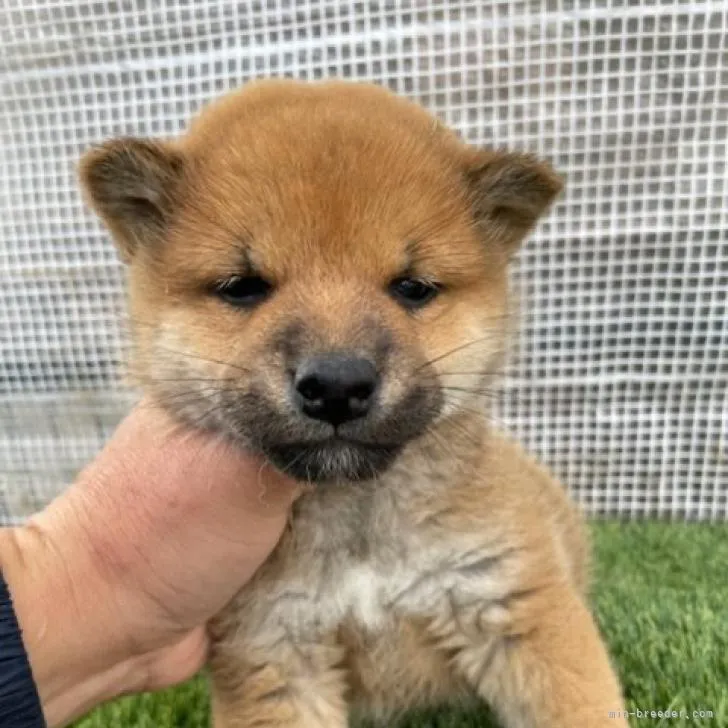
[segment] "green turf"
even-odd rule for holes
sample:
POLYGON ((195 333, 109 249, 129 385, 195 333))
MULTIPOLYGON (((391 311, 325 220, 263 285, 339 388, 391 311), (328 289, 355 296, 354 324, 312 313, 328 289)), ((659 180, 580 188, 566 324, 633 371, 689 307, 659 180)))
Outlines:
MULTIPOLYGON (((713 710, 713 718, 631 718, 631 725, 658 728, 681 726, 728 728, 728 527, 720 525, 645 523, 600 523, 593 527, 596 560, 593 605, 622 679, 630 710, 713 710)), ((194 681, 173 691, 121 700, 102 709, 79 723, 77 728, 201 728, 207 725, 208 705, 204 682, 194 681)), ((484 712, 440 711, 406 718, 397 728, 480 728, 494 726, 484 712)))

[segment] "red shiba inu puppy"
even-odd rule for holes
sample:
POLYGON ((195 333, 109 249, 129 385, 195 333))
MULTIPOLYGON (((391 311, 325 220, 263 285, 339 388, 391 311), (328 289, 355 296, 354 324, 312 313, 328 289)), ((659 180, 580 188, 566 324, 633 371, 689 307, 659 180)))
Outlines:
POLYGON ((587 548, 580 519, 557 482, 519 448, 491 428, 487 395, 504 349, 507 315, 506 269, 510 257, 561 189, 560 179, 547 165, 527 155, 471 148, 416 105, 373 85, 343 83, 255 82, 207 107, 182 138, 169 142, 128 139, 112 140, 87 154, 80 170, 87 197, 110 229, 128 266, 131 314, 135 327, 134 375, 145 391, 180 420, 227 435, 309 486, 296 504, 288 530, 271 558, 211 627, 214 722, 218 728, 269 726, 344 728, 354 712, 385 721, 406 708, 477 697, 491 704, 506 727, 615 728, 627 723, 608 714, 623 710, 619 687, 585 598, 587 548))

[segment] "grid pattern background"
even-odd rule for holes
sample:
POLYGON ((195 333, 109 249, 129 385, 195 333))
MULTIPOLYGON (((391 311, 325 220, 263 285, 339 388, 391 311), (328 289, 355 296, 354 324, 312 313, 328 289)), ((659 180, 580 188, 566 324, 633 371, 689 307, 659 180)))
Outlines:
POLYGON ((149 0, 107 3, 66 0, 4 0, 0 5, 0 522, 22 518, 47 501, 93 456, 133 400, 117 374, 125 346, 122 271, 105 233, 80 202, 73 166, 87 145, 117 134, 175 135, 204 101, 253 77, 283 75, 312 79, 334 76, 377 81, 424 104, 473 143, 507 145, 546 155, 568 177, 568 192, 523 251, 514 281, 523 301, 522 329, 500 402, 500 419, 559 474, 589 513, 719 520, 728 517, 728 185, 726 181, 726 142, 728 135, 728 9, 724 1, 636 0, 425 1, 149 0))

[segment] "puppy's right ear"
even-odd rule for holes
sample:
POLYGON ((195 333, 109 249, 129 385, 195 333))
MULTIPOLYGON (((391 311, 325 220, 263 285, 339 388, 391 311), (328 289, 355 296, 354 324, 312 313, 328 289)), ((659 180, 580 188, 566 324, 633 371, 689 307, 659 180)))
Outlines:
POLYGON ((163 235, 175 210, 184 171, 184 161, 180 152, 168 144, 160 141, 129 138, 120 138, 105 143, 89 151, 81 160, 79 174, 87 199, 111 232, 125 262, 129 262, 140 246, 157 243, 163 235))

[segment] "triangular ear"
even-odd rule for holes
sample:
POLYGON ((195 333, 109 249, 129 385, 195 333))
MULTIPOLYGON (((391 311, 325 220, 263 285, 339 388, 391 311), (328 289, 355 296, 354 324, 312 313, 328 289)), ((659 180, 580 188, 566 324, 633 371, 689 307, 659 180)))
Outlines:
POLYGON ((502 240, 510 253, 514 252, 527 234, 546 211, 563 188, 562 178, 546 163, 529 154, 491 151, 478 151, 472 157, 466 173, 467 182, 471 192, 474 213, 485 234, 502 240))
POLYGON ((80 178, 88 200, 110 230, 125 262, 129 262, 140 245, 154 242, 162 236, 175 209, 184 169, 182 155, 169 144, 159 141, 128 138, 121 138, 109 141, 89 151, 80 162, 80 178))

